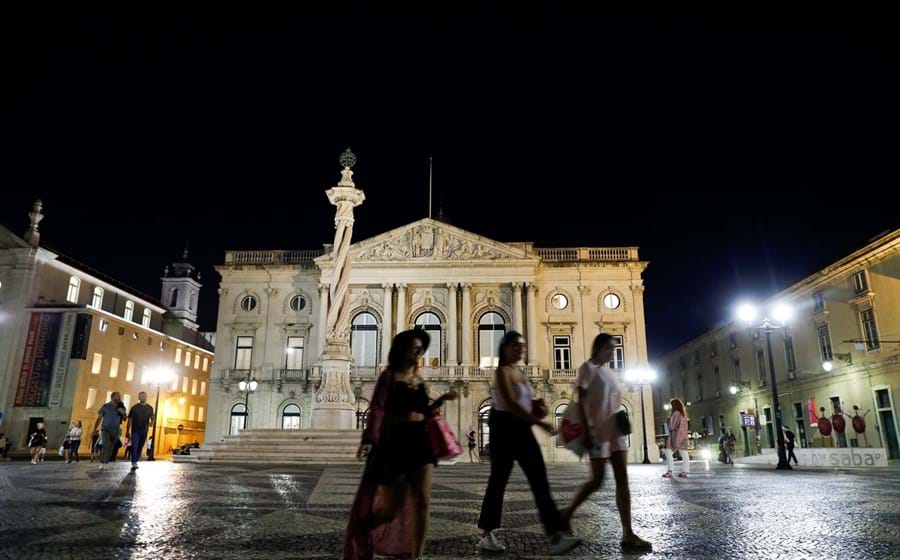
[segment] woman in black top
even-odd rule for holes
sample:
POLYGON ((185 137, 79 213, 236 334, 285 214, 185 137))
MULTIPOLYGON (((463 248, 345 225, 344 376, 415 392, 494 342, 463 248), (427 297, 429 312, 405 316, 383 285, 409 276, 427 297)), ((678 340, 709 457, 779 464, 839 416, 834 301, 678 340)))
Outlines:
POLYGON ((393 340, 389 354, 388 367, 380 376, 374 390, 367 423, 357 455, 367 459, 363 477, 352 508, 345 542, 344 559, 372 559, 375 552, 387 555, 408 555, 417 559, 423 552, 428 525, 432 474, 436 461, 426 425, 433 412, 446 401, 457 399, 457 394, 453 389, 432 402, 429 398, 425 382, 419 373, 419 362, 431 340, 423 329, 400 332, 393 340), (383 498, 376 510, 375 503, 376 494, 383 498), (381 534, 377 537, 372 534, 380 525, 381 534))
POLYGON ((37 424, 36 430, 30 437, 29 446, 31 449, 32 460, 31 461, 32 464, 37 464, 39 455, 42 448, 46 445, 47 439, 47 434, 42 421, 37 424))

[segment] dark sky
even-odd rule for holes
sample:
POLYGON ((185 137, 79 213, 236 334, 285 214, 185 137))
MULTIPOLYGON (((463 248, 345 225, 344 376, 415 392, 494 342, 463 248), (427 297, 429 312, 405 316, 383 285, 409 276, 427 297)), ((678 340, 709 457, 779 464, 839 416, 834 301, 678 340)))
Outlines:
POLYGON ((639 245, 650 266, 646 273, 646 311, 651 355, 658 356, 728 317, 736 298, 771 294, 851 251, 883 230, 899 225, 895 190, 900 183, 898 40, 888 17, 766 20, 714 17, 570 17, 544 12, 505 17, 492 14, 446 17, 292 17, 228 20, 176 17, 161 19, 0 17, 0 186, 0 222, 24 232, 30 203, 38 196, 45 202, 44 243, 155 296, 162 267, 180 254, 186 238, 209 286, 201 300, 204 328, 214 328, 216 299, 212 266, 222 261, 224 249, 316 248, 331 240, 333 211, 322 192, 339 178, 338 154, 349 145, 357 154, 356 180, 369 199, 357 212, 357 241, 427 215, 427 159, 433 155, 435 191, 453 224, 502 241, 532 240, 539 246, 639 245))

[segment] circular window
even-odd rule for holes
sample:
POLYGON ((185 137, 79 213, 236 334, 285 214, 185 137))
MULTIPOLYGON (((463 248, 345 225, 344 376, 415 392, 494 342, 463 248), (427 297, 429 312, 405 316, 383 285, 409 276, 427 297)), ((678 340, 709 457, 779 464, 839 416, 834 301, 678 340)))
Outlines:
POLYGON ((565 309, 568 305, 568 299, 564 294, 558 293, 552 296, 551 301, 552 306, 556 309, 561 310, 565 309))
POLYGON ((295 312, 299 312, 303 310, 306 306, 306 302, 305 298, 299 295, 296 295, 291 299, 290 304, 290 308, 295 312))
POLYGON ((243 311, 251 311, 255 309, 257 305, 257 301, 255 297, 249 295, 244 297, 241 301, 240 306, 243 311))
POLYGON ((616 309, 621 305, 621 301, 618 295, 610 293, 604 296, 603 301, 605 307, 609 309, 616 309))

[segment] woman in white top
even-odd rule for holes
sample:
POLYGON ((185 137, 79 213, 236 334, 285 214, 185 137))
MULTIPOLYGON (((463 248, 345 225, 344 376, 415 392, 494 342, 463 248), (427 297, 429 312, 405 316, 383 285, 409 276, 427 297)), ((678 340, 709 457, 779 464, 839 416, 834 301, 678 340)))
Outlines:
POLYGON ((626 456, 628 447, 626 437, 619 429, 616 417, 621 407, 621 396, 618 383, 614 375, 606 366, 613 356, 615 346, 611 335, 601 333, 593 341, 591 358, 579 368, 577 382, 579 399, 588 428, 586 436, 590 437, 589 455, 591 460, 592 478, 580 488, 569 507, 562 512, 563 518, 568 525, 578 507, 594 492, 600 489, 604 477, 605 463, 611 463, 616 484, 616 502, 623 528, 622 548, 628 550, 649 550, 652 545, 632 533, 630 491, 628 486, 626 456))
POLYGON ((71 463, 73 459, 76 463, 79 462, 78 450, 80 446, 80 442, 82 434, 82 426, 80 421, 75 421, 66 436, 66 440, 64 446, 65 459, 66 463, 71 463))
POLYGON ((501 341, 499 349, 499 366, 496 370, 492 397, 493 403, 489 418, 491 471, 477 526, 484 532, 478 547, 485 552, 503 552, 506 548, 497 538, 496 531, 501 525, 504 494, 513 465, 517 461, 525 474, 533 493, 541 521, 550 540, 550 554, 562 554, 582 541, 564 533, 564 524, 550 492, 546 469, 540 448, 532 431, 532 426, 538 426, 549 434, 555 434, 554 426, 542 420, 546 410, 539 401, 535 402, 535 392, 525 372, 520 368, 524 355, 525 343, 519 332, 509 331, 501 341))

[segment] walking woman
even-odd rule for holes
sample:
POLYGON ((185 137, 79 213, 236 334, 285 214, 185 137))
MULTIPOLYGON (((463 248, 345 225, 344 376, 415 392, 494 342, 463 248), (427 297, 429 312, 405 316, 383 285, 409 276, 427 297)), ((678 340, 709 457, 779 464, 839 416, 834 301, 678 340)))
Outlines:
POLYGON ((568 507, 563 512, 563 519, 568 526, 576 510, 590 495, 600 489, 604 480, 606 463, 611 463, 616 487, 615 498, 623 530, 621 548, 631 551, 649 551, 652 545, 635 535, 632 528, 630 491, 627 473, 627 441, 619 422, 619 413, 622 405, 618 382, 606 365, 613 357, 615 345, 611 335, 602 333, 596 336, 592 345, 591 358, 579 368, 577 378, 577 389, 580 403, 588 428, 587 434, 590 438, 589 454, 592 476, 579 490, 568 507))
POLYGON ((501 526, 504 495, 514 462, 518 462, 526 476, 534 496, 541 521, 550 540, 550 554, 561 554, 578 545, 581 540, 564 533, 565 525, 551 495, 547 474, 541 451, 532 431, 532 426, 536 425, 551 435, 555 432, 554 427, 535 413, 535 392, 526 374, 520 367, 524 356, 525 344, 521 334, 511 330, 502 338, 499 349, 499 366, 495 373, 492 408, 490 412, 489 422, 491 446, 491 471, 477 526, 484 532, 478 546, 485 552, 503 552, 506 548, 498 539, 495 531, 501 526))
POLYGON ((347 560, 370 560, 376 554, 420 558, 424 549, 429 519, 432 474, 436 461, 427 429, 427 421, 444 402, 457 399, 457 393, 451 390, 432 402, 429 398, 425 383, 418 370, 419 363, 431 340, 424 330, 417 329, 400 332, 394 337, 388 357, 388 367, 380 376, 373 391, 367 423, 357 455, 366 459, 366 466, 351 511, 346 533, 343 558, 347 560))
POLYGON ((72 460, 79 462, 78 450, 79 450, 82 433, 82 425, 80 421, 75 421, 66 436, 65 455, 65 460, 67 464, 72 462, 72 460))
POLYGON ((467 434, 468 453, 469 453, 470 462, 475 463, 479 463, 480 459, 477 453, 477 441, 476 432, 471 427, 467 434))
POLYGON ((29 444, 32 458, 31 463, 36 465, 40 456, 41 449, 46 445, 47 439, 47 435, 44 423, 38 421, 35 432, 31 434, 29 444))
POLYGON ((690 466, 688 450, 688 424, 684 406, 681 400, 677 399, 670 400, 671 410, 671 414, 668 420, 668 425, 669 433, 666 442, 666 453, 668 469, 662 477, 669 478, 673 478, 674 453, 677 449, 682 458, 682 471, 678 477, 687 478, 690 471, 690 466))

